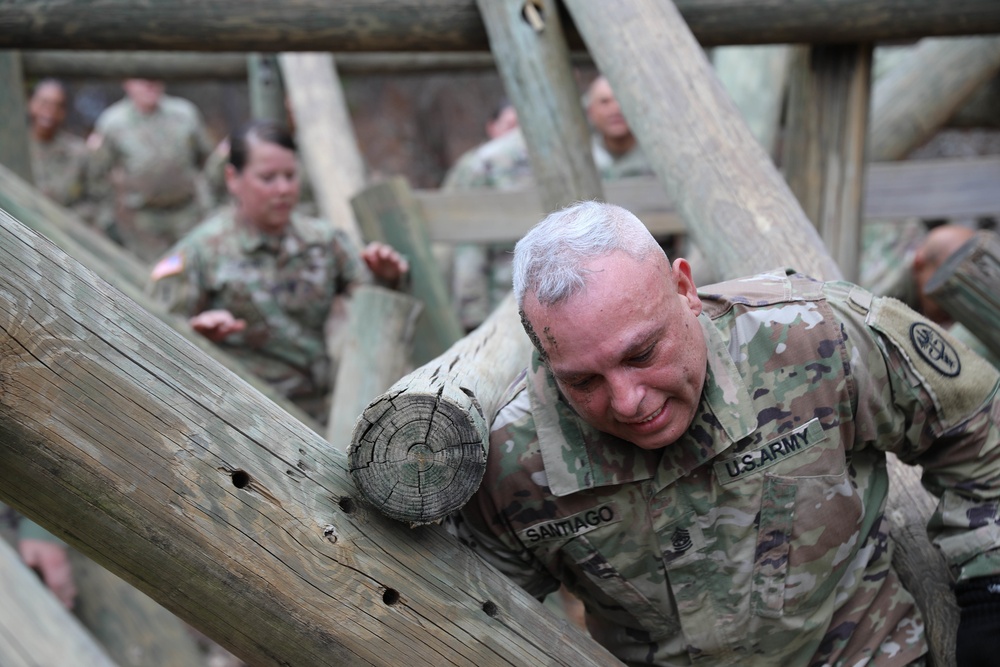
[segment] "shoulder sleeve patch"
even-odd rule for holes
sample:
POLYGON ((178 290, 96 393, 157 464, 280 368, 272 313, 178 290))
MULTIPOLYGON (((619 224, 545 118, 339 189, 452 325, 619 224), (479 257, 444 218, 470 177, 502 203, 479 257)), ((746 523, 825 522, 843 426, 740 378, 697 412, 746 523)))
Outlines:
POLYGON ((180 253, 173 253, 160 260, 154 267, 151 272, 150 279, 155 282, 163 278, 179 274, 184 268, 184 256, 180 253))
POLYGON ((931 394, 944 424, 949 427, 980 406, 992 393, 1000 378, 1000 372, 940 327, 913 311, 900 301, 889 298, 874 298, 867 319, 868 324, 887 338, 897 348, 925 389, 931 394))

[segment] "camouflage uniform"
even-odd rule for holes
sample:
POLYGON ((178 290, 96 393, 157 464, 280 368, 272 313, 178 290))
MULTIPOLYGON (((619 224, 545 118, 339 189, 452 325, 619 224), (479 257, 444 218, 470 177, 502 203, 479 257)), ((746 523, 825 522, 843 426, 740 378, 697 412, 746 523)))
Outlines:
POLYGON ((104 204, 97 223, 104 229, 113 229, 124 246, 142 259, 151 262, 157 259, 202 218, 203 209, 199 194, 200 167, 212 149, 197 108, 187 100, 164 95, 155 111, 149 114, 140 113, 127 97, 105 109, 96 121, 95 132, 100 139, 91 158, 90 188, 102 197, 104 204))
POLYGON ((605 148, 602 138, 597 135, 592 135, 591 144, 595 165, 602 180, 613 180, 632 177, 649 176, 654 174, 642 148, 637 144, 629 151, 621 155, 614 156, 605 148))
MULTIPOLYGON (((511 289, 512 276, 511 269, 513 244, 460 244, 455 246, 452 261, 452 297, 463 327, 470 330, 481 324, 511 289)), ((497 138, 487 142, 463 155, 447 174, 442 185, 444 191, 487 189, 506 191, 524 189, 534 185, 529 154, 520 127, 497 138)))
POLYGON ((50 141, 45 142, 39 141, 32 133, 29 145, 33 179, 35 187, 45 195, 60 205, 71 209, 84 220, 89 222, 93 216, 92 204, 87 197, 87 162, 88 154, 84 140, 60 130, 50 141))
POLYGON ((821 283, 779 273, 710 286, 701 292, 704 310, 699 317, 708 346, 708 371, 699 408, 686 434, 665 449, 645 450, 600 432, 582 421, 560 397, 553 380, 536 355, 530 368, 515 382, 493 424, 486 478, 455 528, 479 554, 539 598, 563 582, 586 603, 590 633, 628 665, 908 665, 926 652, 921 615, 891 566, 892 547, 885 511, 888 482, 885 451, 895 451, 904 462, 924 465, 923 484, 942 498, 929 530, 959 580, 1000 572, 996 535, 1000 489, 999 374, 942 331, 895 300, 878 298, 846 282, 821 283))
POLYGON ((253 372, 322 423, 327 419, 327 399, 331 386, 331 371, 324 330, 334 297, 365 276, 358 253, 346 236, 324 221, 294 214, 286 233, 279 237, 266 235, 235 221, 233 208, 225 208, 185 236, 153 270, 152 290, 155 297, 168 305, 170 311, 189 317, 207 310, 224 309, 246 322, 246 330, 229 336, 219 344, 253 372))

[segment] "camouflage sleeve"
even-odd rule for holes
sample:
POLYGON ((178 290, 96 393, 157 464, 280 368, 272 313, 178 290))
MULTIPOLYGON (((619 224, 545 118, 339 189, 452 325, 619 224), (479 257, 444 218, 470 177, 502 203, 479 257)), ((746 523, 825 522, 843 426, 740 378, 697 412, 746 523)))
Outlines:
POLYGON ((206 309, 206 296, 202 288, 200 261, 199 254, 179 243, 154 265, 146 291, 157 301, 165 305, 169 312, 186 317, 191 317, 206 309))
POLYGON ((208 157, 214 151, 214 146, 209 136, 204 122, 200 114, 196 108, 195 112, 194 123, 192 131, 193 153, 194 153, 196 166, 200 168, 203 167, 208 157))
POLYGON ((85 188, 94 206, 93 218, 95 226, 102 230, 108 231, 114 226, 115 214, 114 192, 111 175, 116 157, 116 152, 113 138, 105 132, 103 125, 99 124, 87 141, 88 153, 86 163, 86 177, 85 188))
MULTIPOLYGON (((497 477, 502 475, 503 460, 517 459, 515 456, 490 456, 486 475, 480 489, 458 515, 449 520, 449 530, 487 562, 539 600, 559 588, 560 583, 522 543, 508 526, 497 506, 492 490, 498 487, 497 477)), ((506 412, 519 409, 510 407, 520 399, 526 400, 526 390, 522 389, 508 405, 495 418, 489 445, 491 452, 506 452, 512 438, 520 438, 526 431, 519 428, 516 436, 508 430, 510 415, 506 412)))
POLYGON ((465 190, 485 187, 489 185, 483 166, 476 149, 472 149, 462 155, 456 163, 450 168, 446 174, 441 187, 443 191, 465 190))
POLYGON ((843 316, 848 339, 850 372, 857 389, 856 427, 859 441, 897 454, 902 461, 923 466, 923 485, 941 499, 928 525, 929 534, 944 555, 956 578, 960 580, 1000 573, 1000 373, 948 333, 894 299, 876 298, 857 288, 850 295, 843 316))
POLYGON ((331 251, 337 271, 335 279, 336 283, 335 288, 336 293, 343 293, 349 290, 352 285, 360 283, 371 283, 373 279, 360 256, 360 251, 348 235, 341 230, 336 229, 331 240, 331 251))

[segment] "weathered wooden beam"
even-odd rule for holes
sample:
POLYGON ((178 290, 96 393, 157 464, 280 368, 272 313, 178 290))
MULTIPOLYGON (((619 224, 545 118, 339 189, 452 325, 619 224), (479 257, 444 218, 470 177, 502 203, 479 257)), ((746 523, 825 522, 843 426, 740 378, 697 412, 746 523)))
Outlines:
POLYGON ((566 5, 601 71, 608 77, 629 124, 698 247, 713 250, 709 258, 720 277, 736 277, 786 263, 788 257, 795 257, 797 268, 819 278, 836 278, 842 275, 772 161, 747 128, 736 107, 725 92, 697 42, 672 3, 647 0, 623 5, 566 0, 566 5))
POLYGON ((355 243, 360 244, 362 237, 349 202, 365 183, 364 166, 333 59, 329 53, 282 53, 278 58, 285 87, 295 119, 297 141, 321 215, 349 236, 355 243))
POLYGON ((285 413, 39 236, 0 212, 0 378, 0 496, 254 666, 341 664, 346 665, 610 665, 615 660, 596 643, 549 617, 535 601, 435 526, 413 530, 388 520, 355 496, 344 455, 285 413))
POLYGON ((955 39, 926 39, 881 78, 873 90, 870 132, 869 159, 873 161, 898 160, 928 139, 980 88, 1000 72, 1000 37, 985 36, 955 39))
MULTIPOLYGON (((91 78, 119 79, 131 76, 168 80, 190 80, 219 79, 242 80, 247 77, 245 55, 241 53, 154 51, 106 51, 36 50, 21 53, 25 77, 91 78)), ((497 67, 492 53, 484 51, 450 52, 350 52, 346 53, 333 51, 339 74, 345 76, 382 74, 452 72, 475 70, 492 70, 497 67)), ((587 52, 576 51, 570 54, 573 65, 593 65, 587 52)))
POLYGON ((422 364, 440 355, 462 336, 462 329, 456 313, 449 300, 446 287, 433 255, 426 229, 426 224, 411 190, 404 177, 396 177, 368 187, 353 198, 351 203, 364 236, 368 240, 388 243, 407 258, 410 265, 411 293, 424 303, 424 311, 418 319, 413 355, 415 363, 422 364))
MULTIPOLYGON (((1000 157, 987 156, 978 158, 911 160, 895 163, 869 164, 862 207, 865 218, 896 220, 915 216, 926 218, 967 218, 1000 214, 1000 157)), ((534 188, 511 192, 444 192, 437 190, 415 190, 414 194, 427 225, 428 233, 433 241, 448 243, 480 242, 491 243, 516 241, 545 214, 538 191, 534 188)), ((639 177, 603 183, 607 201, 623 206, 636 214, 654 234, 672 234, 684 232, 684 225, 662 185, 654 177, 639 177)))
POLYGON ((944 261, 926 284, 926 293, 957 321, 963 324, 995 355, 1000 355, 1000 235, 990 231, 980 231, 944 261))
MULTIPOLYGON (((154 3, 137 3, 132 0, 94 0, 84 3, 45 0, 0 3, 0 48, 145 49, 235 51, 323 51, 335 46, 338 51, 486 50, 489 44, 474 0, 366 0, 332 3, 325 0, 290 0, 277 4, 269 0, 159 0, 154 3)), ((1000 33, 1000 8, 994 0, 850 0, 679 0, 676 5, 702 45, 863 42, 954 35, 1000 33)))
POLYGON ((372 285, 358 285, 351 295, 345 331, 339 350, 340 354, 326 436, 327 441, 344 451, 348 449, 356 422, 369 403, 412 369, 412 353, 417 319, 424 307, 419 300, 405 293, 372 285), (337 391, 336 387, 343 387, 344 391, 337 391))
POLYGON ((544 0, 526 3, 521 0, 477 0, 506 91, 518 112, 519 123, 531 159, 533 180, 537 183, 545 212, 556 210, 575 201, 603 198, 601 183, 591 151, 588 126, 569 59, 569 49, 555 0, 544 0))
POLYGON ((63 667, 119 667, 71 613, 62 607, 54 595, 49 592, 34 571, 26 567, 12 547, 0 539, 0 589, 3 593, 3 603, 0 607, 0 663, 6 667, 37 667, 45 665, 59 665, 63 667))
POLYGON ((0 51, 0 165, 5 166, 29 183, 33 181, 29 148, 27 104, 20 55, 17 51, 0 51))
POLYGON ((803 46, 796 49, 790 76, 790 87, 782 165, 786 180, 846 278, 856 282, 859 277, 859 257, 861 245, 862 201, 866 157, 865 153, 869 104, 872 49, 870 45, 803 46))
POLYGON ((790 58, 793 49, 784 45, 746 47, 719 47, 712 50, 711 61, 720 81, 739 109, 751 132, 768 154, 774 156, 777 147, 781 117, 788 79, 790 58))
POLYGON ((251 118, 261 120, 271 120, 287 124, 287 114, 285 100, 285 92, 279 65, 275 54, 251 53, 246 56, 246 71, 250 102, 250 110, 251 118))

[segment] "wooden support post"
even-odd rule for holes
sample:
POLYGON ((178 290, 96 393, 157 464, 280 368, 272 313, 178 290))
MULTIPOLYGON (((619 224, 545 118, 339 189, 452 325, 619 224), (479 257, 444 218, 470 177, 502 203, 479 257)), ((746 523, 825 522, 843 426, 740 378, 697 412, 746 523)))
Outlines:
MULTIPOLYGON (((241 51, 325 51, 335 46, 338 51, 438 51, 487 50, 487 40, 480 15, 472 0, 384 0, 345 3, 326 0, 166 0, 138 3, 132 0, 93 0, 85 3, 21 0, 0 4, 0 48, 46 49, 147 49, 241 51)), ((822 0, 678 0, 677 5, 698 40, 704 45, 868 42, 915 39, 932 36, 1000 33, 1000 8, 994 0, 822 0)))
POLYGON ((995 355, 1000 356, 1000 234, 986 230, 978 232, 949 257, 933 275, 926 285, 926 293, 957 321, 963 324, 995 355))
POLYGON ((414 348, 414 361, 420 365, 441 354, 462 336, 462 329, 456 313, 451 305, 442 276, 435 263, 424 221, 409 185, 403 177, 396 177, 367 188, 352 199, 351 203, 366 238, 372 241, 381 241, 389 244, 406 256, 410 264, 412 294, 424 303, 424 312, 418 320, 414 348))
POLYGON ((360 491, 384 514, 414 526, 434 522, 463 507, 478 487, 485 468, 489 431, 506 387, 530 361, 531 345, 521 325, 515 302, 511 293, 482 325, 438 357, 395 383, 389 390, 374 400, 359 418, 348 454, 350 470, 360 491))
POLYGON ((5 166, 29 183, 33 182, 28 141, 28 121, 25 91, 20 55, 17 51, 0 51, 0 165, 5 166))
POLYGON ((148 278, 148 269, 144 267, 130 254, 84 223, 70 211, 59 206, 0 165, 0 207, 12 215, 18 216, 27 226, 46 237, 89 269, 159 318, 192 343, 234 372, 298 419, 318 431, 320 427, 303 411, 256 377, 221 348, 193 331, 186 322, 164 310, 161 304, 152 300, 144 291, 148 278))
POLYGON ((555 0, 528 2, 521 0, 477 0, 506 91, 518 112, 519 122, 531 157, 533 178, 541 193, 543 209, 550 212, 578 200, 603 198, 600 179, 592 156, 588 127, 570 64, 569 51, 555 0))
POLYGON ((64 609, 35 573, 24 565, 17 553, 4 540, 0 540, 0 590, 3 596, 3 603, 0 607, 0 663, 5 667, 36 667, 57 664, 61 667, 117 667, 114 662, 74 616, 64 609))
POLYGON ((870 96, 871 44, 827 46, 797 47, 793 61, 782 163, 786 179, 808 217, 815 223, 821 237, 846 278, 853 281, 858 281, 868 113, 870 96))
POLYGON ((537 602, 436 527, 410 529, 389 520, 355 497, 344 455, 269 402, 46 241, 0 211, 0 378, 0 497, 255 666, 336 664, 439 667, 444 664, 595 666, 615 664, 612 656, 594 642, 548 616, 537 602))
POLYGON ((145 667, 149 665, 160 667, 195 667, 206 662, 193 636, 179 619, 140 591, 85 556, 71 550, 71 562, 78 593, 74 613, 119 667, 145 667))
POLYGON ((872 95, 869 159, 873 161, 899 160, 924 142, 960 108, 974 92, 1000 72, 1000 37, 984 36, 952 39, 925 39, 904 59, 879 80, 872 95))
POLYGON ((748 130, 733 102, 726 94, 698 44, 671 2, 638 1, 624 6, 569 0, 565 3, 600 69, 607 75, 633 131, 698 247, 712 250, 711 259, 719 276, 735 277, 786 264, 791 256, 796 258, 796 268, 818 278, 839 278, 841 273, 766 152, 748 130))
POLYGON ((341 355, 336 376, 335 389, 326 434, 327 441, 345 452, 348 448, 357 419, 370 402, 412 369, 412 351, 417 319, 423 307, 419 300, 405 293, 371 285, 358 285, 351 294, 346 330, 340 350, 341 355))
POLYGON ((720 81, 739 109, 750 130, 767 153, 773 157, 777 149, 781 117, 787 87, 791 48, 784 45, 771 46, 743 47, 719 47, 712 50, 711 60, 720 81))
POLYGON ((285 102, 285 93, 277 58, 274 54, 265 54, 257 52, 247 55, 247 74, 250 102, 251 118, 263 120, 267 119, 287 124, 287 114, 285 102))
POLYGON ((284 53, 279 56, 281 71, 294 118, 298 142, 321 214, 357 243, 361 242, 361 235, 348 201, 365 185, 364 167, 332 56, 324 53, 284 53))

